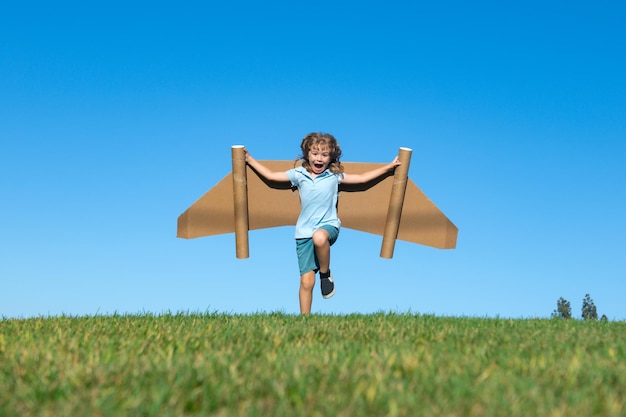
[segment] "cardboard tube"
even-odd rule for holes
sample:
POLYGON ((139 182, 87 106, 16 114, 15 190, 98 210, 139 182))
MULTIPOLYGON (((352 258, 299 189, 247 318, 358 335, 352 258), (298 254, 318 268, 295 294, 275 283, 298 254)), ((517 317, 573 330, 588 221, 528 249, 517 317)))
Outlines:
POLYGON ((244 146, 240 145, 232 146, 232 167, 233 189, 234 213, 235 226, 236 258, 249 258, 249 253, 248 235, 249 227, 248 204, 247 181, 247 174, 245 158, 244 146))
POLYGON ((401 163, 395 170, 392 187, 390 195, 389 206, 384 231, 380 257, 390 259, 393 255, 396 240, 398 232, 408 177, 408 173, 412 151, 410 148, 400 147, 398 157, 401 163))

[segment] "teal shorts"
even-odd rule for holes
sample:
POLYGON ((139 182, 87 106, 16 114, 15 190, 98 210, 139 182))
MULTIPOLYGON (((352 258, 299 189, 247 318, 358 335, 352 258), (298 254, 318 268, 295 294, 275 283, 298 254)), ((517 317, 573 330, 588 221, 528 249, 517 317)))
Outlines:
MULTIPOLYGON (((313 270, 316 272, 319 270, 319 261, 315 253, 314 246, 311 238, 301 238, 296 240, 296 248, 298 259, 300 274, 303 275, 313 270)), ((329 235, 329 242, 331 246, 334 244, 338 237, 339 229, 332 226, 323 226, 320 228, 327 231, 329 235)))

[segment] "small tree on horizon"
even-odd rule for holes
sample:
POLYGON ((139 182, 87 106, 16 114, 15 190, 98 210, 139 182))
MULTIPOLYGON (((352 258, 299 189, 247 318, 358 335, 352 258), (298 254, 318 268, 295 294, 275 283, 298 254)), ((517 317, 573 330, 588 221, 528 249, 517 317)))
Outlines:
POLYGON ((553 311, 552 316, 553 318, 557 318, 568 319, 572 318, 571 307, 570 302, 562 297, 561 296, 557 302, 557 309, 553 311))
POLYGON ((598 320, 598 316, 597 311, 595 304, 588 293, 583 300, 582 311, 582 318, 585 320, 598 320))

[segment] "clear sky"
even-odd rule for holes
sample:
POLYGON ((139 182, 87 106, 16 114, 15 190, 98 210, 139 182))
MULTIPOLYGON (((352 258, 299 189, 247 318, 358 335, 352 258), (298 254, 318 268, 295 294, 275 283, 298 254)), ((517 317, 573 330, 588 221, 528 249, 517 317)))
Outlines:
POLYGON ((231 170, 231 145, 244 144, 257 159, 291 159, 297 156, 300 139, 312 130, 333 133, 342 145, 344 162, 389 162, 401 147, 413 148, 409 176, 460 230, 456 250, 443 250, 397 241, 393 260, 379 258, 382 237, 343 228, 331 256, 337 291, 333 299, 323 300, 316 285, 312 312, 337 314, 388 311, 442 315, 523 318, 550 316, 560 296, 570 301, 574 315, 580 318, 582 299, 589 292, 600 314, 614 320, 626 320, 626 25, 626 3, 619 1, 427 1, 347 1, 61 2, 11 2, 0 9, 0 317, 181 312, 251 313, 277 311, 297 313, 299 280, 292 226, 249 232, 250 258, 236 259, 234 234, 187 240, 176 238, 177 217, 231 170))

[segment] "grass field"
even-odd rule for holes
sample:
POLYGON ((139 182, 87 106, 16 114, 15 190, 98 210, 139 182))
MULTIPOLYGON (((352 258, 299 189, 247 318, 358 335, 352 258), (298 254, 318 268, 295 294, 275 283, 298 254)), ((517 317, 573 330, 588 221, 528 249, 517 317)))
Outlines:
POLYGON ((204 314, 123 315, 84 317, 51 317, 0 320, 0 416, 290 416, 626 416, 626 323, 551 319, 448 318, 413 314, 327 315, 296 316, 278 313, 246 315, 204 314))

